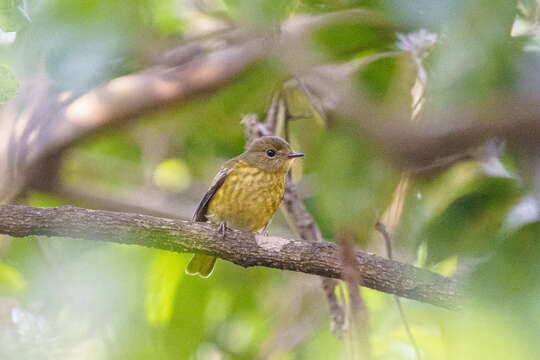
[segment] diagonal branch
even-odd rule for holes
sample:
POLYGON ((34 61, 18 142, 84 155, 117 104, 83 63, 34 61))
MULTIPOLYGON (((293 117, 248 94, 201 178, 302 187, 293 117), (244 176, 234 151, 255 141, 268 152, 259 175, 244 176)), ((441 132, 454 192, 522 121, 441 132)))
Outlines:
POLYGON ((62 102, 62 95, 57 98, 49 95, 50 91, 45 91, 34 100, 30 91, 26 91, 0 111, 0 172, 5 175, 0 177, 0 200, 11 199, 29 182, 29 172, 47 157, 56 155, 76 142, 95 134, 104 129, 111 127, 172 104, 179 104, 200 96, 211 93, 236 79, 260 58, 266 52, 259 41, 251 40, 241 44, 228 47, 209 53, 177 66, 157 66, 146 71, 120 77, 91 90, 74 100, 62 102), (26 100, 38 102, 32 106, 26 106, 22 112, 17 111, 26 100))
MULTIPOLYGON (((206 93, 210 93, 235 79, 259 59, 264 52, 260 41, 252 40, 240 45, 233 46, 199 57, 180 66, 166 67, 159 66, 143 72, 120 77, 92 90, 75 100, 63 109, 58 115, 64 121, 59 121, 60 127, 55 129, 54 142, 48 144, 49 151, 54 151, 68 146, 90 132, 94 132, 105 126, 124 120, 133 118, 174 103, 181 103, 206 93)), ((42 154, 30 152, 29 161, 33 161, 42 154)))
POLYGON ((279 39, 273 39, 267 32, 251 29, 234 29, 207 41, 190 42, 167 53, 159 64, 147 70, 116 78, 77 97, 69 91, 57 95, 51 88, 48 79, 42 74, 28 81, 22 88, 18 96, 0 110, 0 175, 0 200, 12 200, 29 181, 29 171, 48 157, 57 155, 60 151, 106 128, 119 125, 155 110, 175 104, 180 104, 201 96, 211 94, 240 76, 259 60, 278 53, 303 41, 315 30, 332 23, 349 22, 369 23, 390 26, 387 21, 371 11, 358 9, 351 9, 315 16, 296 16, 284 21, 280 27, 279 39))
MULTIPOLYGON (((33 235, 57 236, 131 244, 163 249, 179 252, 198 252, 213 255, 244 267, 259 266, 302 272, 327 277, 341 279, 343 274, 343 268, 339 246, 327 241, 304 241, 264 236, 252 233, 230 230, 223 239, 216 225, 153 217, 136 214, 84 209, 74 207, 40 208, 27 206, 3 205, 0 209, 0 233, 16 237, 23 237, 33 235)), ((377 290, 451 309, 458 309, 462 290, 456 281, 438 274, 361 251, 356 251, 357 271, 361 272, 364 286, 377 290)))

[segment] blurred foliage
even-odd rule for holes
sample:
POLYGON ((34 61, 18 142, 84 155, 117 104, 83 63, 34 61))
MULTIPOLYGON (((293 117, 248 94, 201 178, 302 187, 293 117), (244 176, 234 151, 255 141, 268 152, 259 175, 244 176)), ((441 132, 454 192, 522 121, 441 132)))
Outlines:
POLYGON ((350 23, 344 22, 322 28, 314 33, 314 39, 315 45, 320 47, 333 61, 341 60, 342 61, 367 51, 376 52, 386 51, 392 48, 395 41, 395 35, 384 28, 360 23, 350 23))
MULTIPOLYGON (((344 359, 343 343, 331 335, 326 304, 315 277, 261 268, 244 269, 220 260, 212 277, 204 280, 183 274, 189 255, 131 246, 68 239, 31 237, 23 239, 0 238, 0 359, 76 358, 81 359, 344 359)), ((422 28, 437 33, 437 45, 423 63, 427 75, 425 111, 455 109, 496 93, 514 90, 536 95, 540 89, 539 64, 540 35, 530 30, 539 24, 535 0, 498 1, 312 0, 280 1, 268 0, 138 0, 134 1, 76 0, 0 0, 0 30, 18 32, 14 43, 0 43, 0 105, 16 95, 20 81, 37 77, 50 79, 53 94, 68 90, 76 94, 117 76, 146 69, 162 51, 187 39, 203 38, 232 25, 268 28, 294 15, 321 14, 357 7, 378 11, 391 27, 346 21, 320 27, 308 41, 309 49, 325 62, 342 63, 397 49, 396 31, 404 33, 422 28)), ((539 285, 540 237, 538 199, 527 185, 539 182, 515 167, 518 144, 499 153, 505 171, 488 172, 485 159, 468 160, 422 177, 412 177, 403 201, 403 212, 393 239, 397 258, 464 281, 468 285, 467 303, 462 312, 454 313, 411 301, 403 301, 406 314, 424 359, 540 359, 539 285)), ((273 93, 292 76, 285 65, 274 60, 261 61, 217 93, 146 115, 128 128, 109 129, 69 149, 62 159, 60 182, 83 193, 94 192, 97 199, 139 199, 142 207, 159 197, 191 213, 222 163, 244 150, 244 133, 239 120, 249 112, 263 118, 273 93)), ((375 223, 389 205, 402 173, 377 143, 358 130, 355 121, 332 114, 318 115, 304 90, 294 85, 285 90, 292 115, 306 115, 289 123, 292 148, 307 154, 292 170, 305 201, 328 241, 340 230, 353 234, 357 243, 383 255, 383 242, 373 235, 375 223)), ((411 90, 419 74, 415 57, 410 55, 380 59, 352 74, 360 98, 383 111, 396 110, 410 117, 411 90)), ((369 311, 372 351, 375 359, 414 359, 414 353, 392 297, 369 289, 361 289, 369 311)), ((73 203, 59 194, 29 192, 23 201, 34 206, 56 206, 73 203)), ((269 233, 295 238, 282 215, 277 214, 269 233)), ((90 207, 102 206, 90 196, 82 201, 90 207)), ((449 129, 455 124, 438 124, 449 129)))
POLYGON ((516 332, 521 340, 527 345, 527 349, 534 349, 537 358, 539 353, 537 341, 540 331, 538 324, 530 319, 537 319, 540 314, 537 298, 540 293, 540 271, 538 259, 540 255, 540 222, 533 222, 522 227, 507 235, 494 250, 494 254, 476 269, 471 277, 471 286, 476 296, 486 303, 489 308, 500 312, 505 319, 516 332), (531 325, 526 328, 521 327, 527 323, 531 325))
POLYGON ((0 27, 3 31, 8 32, 18 31, 27 22, 27 18, 25 17, 24 0, 0 0, 0 27))
POLYGON ((318 159, 320 166, 317 170, 318 179, 317 188, 325 190, 318 193, 317 212, 330 221, 333 229, 344 229, 356 235, 360 242, 367 243, 375 224, 391 201, 392 193, 399 180, 399 173, 393 169, 390 163, 381 159, 376 155, 368 142, 345 129, 328 131, 324 139, 313 154, 318 159))
POLYGON ((170 321, 174 309, 174 305, 179 284, 185 275, 184 270, 187 263, 187 256, 164 251, 158 253, 153 256, 154 258, 150 264, 147 279, 147 286, 146 315, 148 323, 152 325, 165 325, 170 321))
POLYGON ((18 90, 18 83, 17 79, 10 69, 0 64, 0 105, 6 102, 15 96, 18 90))
POLYGON ((445 209, 443 213, 437 216, 426 225, 422 240, 427 242, 428 248, 427 265, 432 265, 452 255, 459 254, 475 253, 477 255, 482 255, 492 246, 504 222, 505 216, 509 209, 516 202, 518 193, 513 180, 504 178, 488 178, 477 181, 470 185, 471 191, 455 200, 445 209))
POLYGON ((178 2, 173 0, 165 0, 161 1, 148 2, 148 6, 152 15, 153 15, 152 24, 158 28, 161 33, 174 35, 181 32, 186 29, 186 25, 181 16, 182 11, 186 9, 178 6, 178 2))
POLYGON ((342 0, 338 1, 330 0, 298 0, 298 9, 310 13, 319 13, 335 11, 361 7, 366 8, 373 8, 380 7, 379 1, 375 0, 342 0))
POLYGON ((397 60, 392 58, 382 59, 381 60, 368 65, 364 70, 359 73, 362 83, 368 91, 368 94, 377 99, 384 99, 388 92, 392 81, 396 75, 396 67, 397 60))
POLYGON ((189 188, 191 182, 191 178, 188 167, 186 166, 185 162, 180 159, 166 159, 156 169, 154 173, 154 183, 159 188, 171 192, 181 192, 189 188))
POLYGON ((292 11, 296 1, 282 0, 223 0, 229 14, 234 18, 240 21, 246 22, 251 25, 264 26, 276 24, 276 22, 284 19, 292 11))
MULTIPOLYGON (((432 100, 431 104, 438 106, 448 106, 485 98, 512 85, 515 64, 520 55, 521 41, 510 38, 510 31, 516 15, 516 1, 501 0, 495 1, 482 1, 468 2, 447 2, 451 8, 438 19, 441 27, 440 42, 432 57, 431 62, 430 80, 427 88, 432 100), (489 7, 491 16, 483 16, 482 12, 489 7), (456 48, 467 49, 458 53, 456 48)), ((429 12, 421 18, 426 19, 437 18, 435 14, 429 12)))
POLYGON ((14 268, 4 263, 0 263, 0 293, 4 294, 12 292, 16 292, 24 290, 26 284, 24 279, 20 273, 14 268))

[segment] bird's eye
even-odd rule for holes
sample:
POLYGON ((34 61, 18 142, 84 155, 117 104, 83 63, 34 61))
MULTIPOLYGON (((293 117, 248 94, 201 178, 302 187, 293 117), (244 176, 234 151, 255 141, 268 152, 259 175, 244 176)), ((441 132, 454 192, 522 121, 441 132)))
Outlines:
POLYGON ((266 155, 269 157, 273 157, 277 154, 276 153, 274 150, 270 149, 266 151, 266 155))

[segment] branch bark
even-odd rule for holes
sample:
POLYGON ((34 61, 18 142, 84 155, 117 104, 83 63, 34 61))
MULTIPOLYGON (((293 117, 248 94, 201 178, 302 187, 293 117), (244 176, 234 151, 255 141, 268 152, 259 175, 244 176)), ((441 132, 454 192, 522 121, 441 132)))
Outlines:
MULTIPOLYGON (((0 233, 16 237, 23 237, 33 235, 57 236, 131 244, 180 252, 197 252, 215 256, 244 267, 258 266, 302 272, 332 278, 343 279, 343 266, 339 247, 333 243, 325 241, 303 241, 264 236, 252 233, 230 230, 223 238, 216 225, 153 217, 136 214, 84 209, 68 206, 53 208, 42 208, 13 205, 2 205, 0 209, 0 233)), ((357 269, 362 275, 363 285, 377 290, 451 309, 458 309, 462 290, 456 281, 438 274, 361 251, 356 251, 357 269)))

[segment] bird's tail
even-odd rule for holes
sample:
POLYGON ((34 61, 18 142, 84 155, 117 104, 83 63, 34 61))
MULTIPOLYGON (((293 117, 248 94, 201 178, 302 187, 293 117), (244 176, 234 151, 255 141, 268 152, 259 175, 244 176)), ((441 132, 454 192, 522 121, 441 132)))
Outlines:
POLYGON ((216 260, 216 257, 211 256, 207 255, 198 254, 194 254, 186 268, 186 273, 189 275, 198 275, 204 278, 208 278, 212 274, 216 260))

